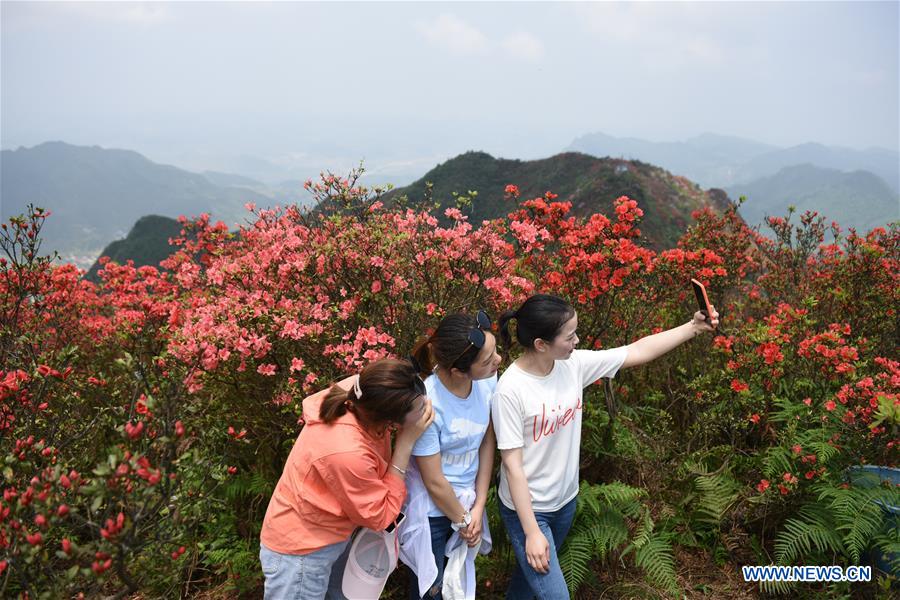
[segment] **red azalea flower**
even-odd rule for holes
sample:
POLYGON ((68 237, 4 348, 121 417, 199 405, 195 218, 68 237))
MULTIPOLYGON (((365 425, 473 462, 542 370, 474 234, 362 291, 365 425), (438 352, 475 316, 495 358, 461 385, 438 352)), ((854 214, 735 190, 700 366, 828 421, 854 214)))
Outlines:
POLYGON ((749 389, 749 385, 737 379, 733 379, 731 382, 731 388, 734 392, 739 393, 745 391, 749 389))

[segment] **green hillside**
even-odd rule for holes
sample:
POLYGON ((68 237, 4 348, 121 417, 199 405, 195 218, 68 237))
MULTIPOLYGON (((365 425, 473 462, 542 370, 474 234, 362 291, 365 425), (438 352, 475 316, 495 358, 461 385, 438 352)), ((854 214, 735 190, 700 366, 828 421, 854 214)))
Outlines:
POLYGON ((579 153, 568 152, 545 159, 529 161, 497 159, 483 152, 468 152, 439 165, 411 185, 391 191, 390 200, 405 194, 412 202, 421 199, 426 192, 426 182, 433 183, 433 200, 444 206, 454 205, 453 192, 464 194, 471 190, 479 192, 470 210, 470 220, 474 223, 508 214, 514 205, 503 198, 506 184, 517 184, 524 198, 538 196, 549 190, 557 194, 559 201, 572 201, 574 214, 585 215, 597 212, 611 214, 614 200, 623 194, 638 201, 645 214, 641 229, 650 244, 658 248, 672 247, 686 227, 692 222, 691 213, 702 206, 712 206, 720 211, 727 206, 728 198, 721 190, 704 191, 685 178, 676 176, 658 167, 636 161, 607 158, 602 159, 579 153))
MULTIPOLYGON (((143 216, 136 222, 126 238, 114 241, 104 248, 101 254, 120 264, 124 264, 129 260, 133 260, 136 266, 156 266, 174 251, 175 247, 169 245, 168 240, 172 238, 179 237, 182 226, 177 220, 157 215, 143 216)), ((92 281, 98 281, 99 262, 95 262, 85 277, 92 281)))
POLYGON ((740 212, 749 224, 761 224, 766 216, 783 215, 788 205, 796 206, 799 213, 812 209, 830 220, 836 221, 844 228, 853 227, 862 232, 900 219, 900 197, 879 177, 866 171, 844 172, 816 167, 806 164, 783 169, 773 176, 761 179, 750 184, 730 187, 728 191, 732 198, 746 195, 747 201, 740 207, 740 212))

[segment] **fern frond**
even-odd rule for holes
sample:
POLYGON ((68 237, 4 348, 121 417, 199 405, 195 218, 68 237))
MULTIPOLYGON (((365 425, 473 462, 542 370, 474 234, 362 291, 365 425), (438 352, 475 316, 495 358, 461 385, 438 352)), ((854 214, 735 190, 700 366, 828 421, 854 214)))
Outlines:
POLYGON ((559 563, 571 595, 573 595, 587 577, 590 571, 589 565, 593 555, 592 551, 594 544, 590 534, 584 532, 580 532, 575 535, 569 535, 559 555, 559 563))
POLYGON ((821 500, 830 499, 828 506, 832 513, 836 526, 837 531, 843 532, 843 540, 846 550, 853 562, 858 563, 861 555, 865 550, 874 536, 881 530, 884 519, 883 510, 878 501, 881 495, 881 488, 871 489, 850 488, 846 489, 827 487, 823 487, 819 495, 821 500))
POLYGON ((695 485, 698 491, 697 510, 700 516, 698 520, 709 524, 715 527, 719 526, 725 515, 734 503, 739 494, 740 484, 726 472, 714 475, 701 475, 695 479, 695 485))
POLYGON ((627 541, 628 537, 628 526, 622 514, 612 510, 607 510, 600 514, 596 519, 590 530, 596 549, 604 558, 607 553, 611 552, 627 541))
POLYGON ((672 548, 670 542, 662 536, 658 534, 648 539, 644 544, 637 548, 635 555, 635 564, 644 571, 649 581, 655 585, 672 592, 677 592, 678 588, 676 580, 675 562, 672 548))
POLYGON ((787 595, 791 593, 796 585, 795 582, 782 581, 769 580, 759 582, 759 588, 762 593, 774 595, 787 595))
POLYGON ((831 443, 819 441, 811 441, 804 445, 806 445, 814 451, 820 464, 826 464, 838 453, 838 449, 831 443))
POLYGON ((786 521, 782 530, 777 536, 775 546, 778 564, 792 564, 798 556, 808 554, 813 551, 841 553, 842 541, 829 514, 825 508, 819 505, 806 505, 799 510, 800 518, 791 518, 786 521))
POLYGON ((768 449, 763 458, 763 471, 768 479, 779 479, 786 472, 792 471, 792 460, 791 455, 788 450, 778 446, 773 446, 768 449))

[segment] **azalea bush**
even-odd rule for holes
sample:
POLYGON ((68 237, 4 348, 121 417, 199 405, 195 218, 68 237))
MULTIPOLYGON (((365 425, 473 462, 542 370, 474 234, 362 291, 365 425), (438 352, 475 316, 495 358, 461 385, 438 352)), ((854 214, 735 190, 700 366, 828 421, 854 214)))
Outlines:
MULTIPOLYGON (((183 231, 160 268, 103 263, 99 284, 88 283, 76 268, 40 257, 40 229, 48 214, 38 208, 3 225, 0 247, 0 434, 3 440, 3 497, 0 501, 0 594, 34 597, 110 594, 188 595, 210 587, 259 593, 258 534, 270 495, 302 424, 300 400, 378 357, 402 356, 446 314, 483 308, 496 315, 538 291, 566 296, 578 310, 583 347, 612 347, 687 321, 695 309, 688 279, 703 280, 723 318, 720 335, 696 340, 645 367, 622 373, 612 385, 589 387, 585 409, 582 467, 583 502, 562 558, 570 588, 601 585, 597 573, 625 567, 645 575, 661 593, 677 593, 676 548, 701 549, 720 564, 810 563, 825 559, 856 565, 874 545, 891 553, 899 542, 874 501, 899 503, 893 489, 856 490, 845 470, 855 464, 896 465, 898 434, 898 229, 877 229, 864 235, 829 227, 835 242, 824 244, 825 225, 814 213, 771 219, 772 238, 748 228, 733 207, 724 213, 701 210, 676 247, 657 253, 641 240, 641 207, 626 196, 614 201, 614 214, 577 217, 552 192, 523 200, 514 184, 507 186, 508 217, 472 224, 470 195, 439 211, 430 199, 400 199, 362 186, 356 171, 346 178, 328 174, 306 185, 315 205, 259 209, 249 204, 245 225, 234 232, 204 216, 182 220, 183 231), (867 517, 854 527, 848 506, 867 517)), ((494 527, 498 549, 479 569, 480 577, 502 577, 503 528, 494 527)))

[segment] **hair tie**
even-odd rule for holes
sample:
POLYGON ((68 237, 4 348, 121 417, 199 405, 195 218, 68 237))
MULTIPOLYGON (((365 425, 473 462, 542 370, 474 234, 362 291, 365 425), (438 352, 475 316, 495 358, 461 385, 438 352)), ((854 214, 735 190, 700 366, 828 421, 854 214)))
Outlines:
POLYGON ((360 377, 361 376, 357 375, 354 384, 354 392, 356 400, 360 400, 362 396, 362 391, 360 385, 360 377))

